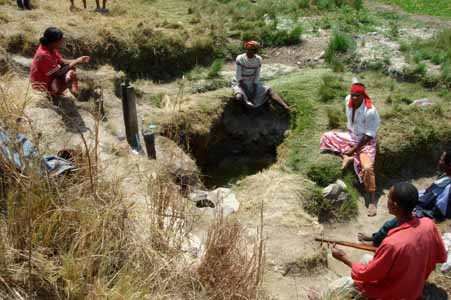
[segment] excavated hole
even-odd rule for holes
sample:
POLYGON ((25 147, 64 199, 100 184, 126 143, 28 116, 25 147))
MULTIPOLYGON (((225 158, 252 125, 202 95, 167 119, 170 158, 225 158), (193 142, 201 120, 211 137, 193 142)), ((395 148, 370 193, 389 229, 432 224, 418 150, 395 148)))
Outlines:
POLYGON ((215 120, 207 134, 200 134, 188 129, 195 127, 190 124, 183 125, 176 129, 164 130, 166 135, 182 145, 195 159, 202 173, 202 177, 205 187, 210 188, 228 186, 243 177, 254 174, 274 164, 277 158, 277 146, 282 143, 290 124, 290 118, 288 114, 278 107, 267 106, 251 111, 245 111, 242 107, 230 101, 224 108, 219 118, 215 120), (177 131, 176 137, 167 133, 177 131))

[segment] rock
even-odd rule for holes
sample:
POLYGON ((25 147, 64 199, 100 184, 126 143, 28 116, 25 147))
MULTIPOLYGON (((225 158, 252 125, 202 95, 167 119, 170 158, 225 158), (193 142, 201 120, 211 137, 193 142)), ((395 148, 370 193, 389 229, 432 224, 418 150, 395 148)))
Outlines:
POLYGON ((17 67, 18 69, 24 73, 28 74, 29 73, 32 61, 32 59, 17 55, 13 55, 11 58, 13 65, 17 67))
POLYGON ((421 98, 423 99, 418 99, 413 101, 410 105, 421 106, 427 106, 435 104, 430 99, 426 98, 421 98))
POLYGON ((177 183, 184 188, 192 188, 200 186, 199 171, 196 164, 176 143, 169 139, 161 136, 156 136, 156 158, 165 168, 170 174, 174 176, 177 183))
POLYGON ((343 202, 347 200, 348 196, 346 192, 345 193, 346 185, 343 181, 342 181, 338 179, 334 184, 331 184, 327 186, 327 187, 323 189, 323 197, 328 199, 332 201, 333 202, 343 202))
MULTIPOLYGON (((189 197, 190 200, 196 202, 196 204, 200 202, 205 203, 208 201, 212 203, 217 210, 222 210, 223 216, 227 216, 238 211, 240 204, 236 197, 235 193, 231 189, 225 188, 219 188, 209 192, 207 191, 197 191, 190 194, 189 197)), ((214 207, 208 206, 212 209, 214 207)))
POLYGON ((193 234, 189 233, 186 238, 182 245, 182 251, 188 252, 190 254, 194 257, 199 258, 202 254, 204 250, 204 246, 200 238, 197 236, 193 234))
POLYGON ((443 236, 443 240, 448 253, 447 258, 447 262, 442 265, 440 269, 440 270, 442 273, 446 273, 451 272, 451 233, 444 233, 443 236))
POLYGON ((318 59, 324 59, 325 57, 325 51, 322 51, 318 57, 318 59))

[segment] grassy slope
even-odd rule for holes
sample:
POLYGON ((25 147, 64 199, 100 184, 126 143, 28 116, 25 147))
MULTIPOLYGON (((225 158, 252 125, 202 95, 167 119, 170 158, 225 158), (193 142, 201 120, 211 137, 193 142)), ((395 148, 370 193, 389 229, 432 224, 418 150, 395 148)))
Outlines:
POLYGON ((432 15, 435 16, 440 16, 444 17, 451 18, 451 6, 449 0, 432 0, 434 1, 428 0, 384 0, 382 1, 391 4, 395 4, 399 6, 407 11, 412 13, 432 15))
MULTIPOLYGON (((420 84, 404 83, 396 83, 390 78, 377 73, 364 73, 359 75, 368 86, 369 93, 373 98, 382 117, 382 124, 379 135, 378 170, 378 177, 389 179, 400 175, 406 166, 413 168, 412 163, 419 154, 423 156, 425 162, 435 161, 437 152, 431 151, 447 143, 451 137, 451 118, 450 99, 441 96, 436 92, 425 90, 420 84), (437 105, 425 108, 412 107, 407 104, 413 100, 426 97, 434 101, 437 105)), ((332 172, 332 178, 326 178, 322 181, 327 183, 339 174, 349 183, 353 181, 352 176, 336 171, 339 166, 336 159, 330 159, 329 156, 320 155, 319 148, 319 140, 322 133, 328 129, 328 123, 327 110, 331 108, 341 110, 343 105, 342 99, 338 97, 329 103, 319 102, 319 83, 323 75, 333 73, 327 69, 315 69, 294 74, 271 82, 272 86, 285 97, 288 102, 296 106, 297 114, 293 125, 292 132, 287 140, 279 149, 280 160, 293 171, 308 175, 312 167, 322 167, 324 172, 332 172)), ((357 206, 352 205, 343 211, 340 218, 346 218, 356 213, 357 206)), ((349 82, 354 74, 346 73, 341 75, 344 82, 349 82)))

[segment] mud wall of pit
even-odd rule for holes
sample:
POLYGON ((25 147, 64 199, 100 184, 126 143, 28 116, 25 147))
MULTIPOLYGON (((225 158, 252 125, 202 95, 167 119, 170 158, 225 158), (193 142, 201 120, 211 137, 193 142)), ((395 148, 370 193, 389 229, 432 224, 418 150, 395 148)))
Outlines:
MULTIPOLYGON (((174 140, 193 156, 202 172, 205 186, 221 186, 241 177, 253 174, 268 167, 277 161, 277 146, 283 142, 290 125, 290 118, 288 114, 274 107, 266 106, 255 110, 249 111, 230 100, 221 110, 212 121, 208 130, 195 130, 199 127, 187 118, 181 118, 179 122, 162 126, 162 134, 174 140)), ((200 122, 206 119, 196 118, 200 122)))
MULTIPOLYGON (((111 64, 116 70, 125 72, 131 78, 149 78, 155 80, 170 80, 180 76, 197 65, 209 65, 215 58, 217 46, 212 38, 208 36, 199 36, 189 43, 185 38, 178 34, 173 34, 143 25, 126 34, 104 28, 95 30, 95 36, 91 38, 84 35, 80 36, 79 32, 73 32, 69 29, 65 30, 65 45, 61 51, 65 57, 78 57, 84 55, 91 55, 90 67, 95 67, 106 64, 111 64)), ((11 32, 0 45, 4 47, 7 52, 31 58, 38 46, 40 36, 36 33, 11 32)))

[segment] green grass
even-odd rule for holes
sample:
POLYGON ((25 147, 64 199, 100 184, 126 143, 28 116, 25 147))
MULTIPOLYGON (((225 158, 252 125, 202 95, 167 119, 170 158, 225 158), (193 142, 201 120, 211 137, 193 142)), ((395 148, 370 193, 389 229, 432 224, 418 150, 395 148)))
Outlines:
POLYGON ((383 2, 396 5, 411 13, 422 14, 451 18, 451 6, 449 0, 383 0, 383 2))
POLYGON ((423 62, 427 60, 436 65, 440 65, 442 70, 441 75, 437 82, 451 88, 450 64, 451 66, 451 29, 444 29, 436 34, 433 38, 426 40, 416 40, 410 43, 404 43, 401 48, 401 49, 407 56, 410 60, 416 63, 416 65, 408 71, 408 76, 410 73, 421 79, 426 73, 425 66, 423 62))
POLYGON ((344 55, 352 50, 356 47, 355 43, 352 38, 348 34, 338 30, 334 30, 334 31, 330 39, 326 50, 325 57, 326 62, 330 64, 334 64, 334 62, 340 61, 340 56, 344 55))
MULTIPOLYGON (((379 143, 377 170, 377 175, 382 185, 388 179, 398 176, 406 169, 414 169, 414 164, 420 154, 425 164, 433 162, 437 159, 435 150, 447 144, 451 137, 451 110, 449 93, 442 93, 438 90, 434 91, 427 90, 419 83, 396 83, 391 78, 376 72, 366 72, 358 75, 367 86, 369 95, 372 97, 382 117, 382 124, 378 135, 379 143), (420 108, 408 105, 415 100, 427 97, 437 104, 430 107, 420 108), (382 163, 390 160, 390 164, 382 163)), ((355 177, 353 172, 342 174, 339 170, 339 158, 328 155, 320 154, 319 145, 320 135, 331 127, 331 114, 333 119, 334 128, 344 129, 345 124, 343 111, 344 101, 338 101, 341 97, 337 95, 337 101, 325 103, 321 101, 319 92, 321 87, 318 83, 331 72, 327 69, 314 69, 307 72, 295 73, 280 79, 271 81, 270 85, 286 99, 291 105, 295 105, 297 112, 293 117, 292 123, 292 133, 279 148, 279 161, 283 162, 285 166, 294 172, 301 173, 316 183, 315 188, 329 184, 339 178, 345 180, 349 187, 349 192, 356 198, 357 192, 351 184, 355 177)), ((357 213, 357 202, 349 202, 343 207, 328 206, 318 198, 313 189, 311 198, 316 204, 309 208, 313 214, 327 215, 326 211, 333 219, 348 219, 357 213)), ((343 85, 350 84, 353 73, 343 73, 343 85)))

